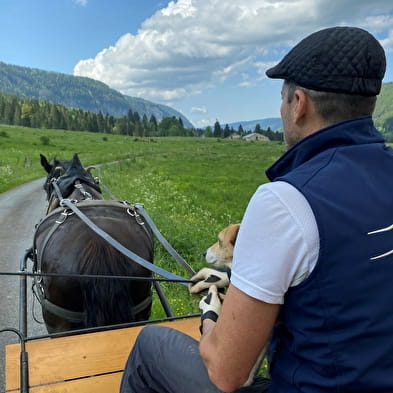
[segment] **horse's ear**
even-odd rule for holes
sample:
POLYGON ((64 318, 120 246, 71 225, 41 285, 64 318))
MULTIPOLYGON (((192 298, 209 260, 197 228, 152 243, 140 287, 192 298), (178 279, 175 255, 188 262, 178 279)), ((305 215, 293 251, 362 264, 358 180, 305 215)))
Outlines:
POLYGON ((73 166, 82 166, 82 164, 79 158, 78 153, 75 153, 73 157, 72 162, 73 166))
POLYGON ((44 155, 40 154, 40 158, 41 164, 44 168, 48 174, 50 173, 52 169, 52 165, 50 165, 48 161, 44 155))

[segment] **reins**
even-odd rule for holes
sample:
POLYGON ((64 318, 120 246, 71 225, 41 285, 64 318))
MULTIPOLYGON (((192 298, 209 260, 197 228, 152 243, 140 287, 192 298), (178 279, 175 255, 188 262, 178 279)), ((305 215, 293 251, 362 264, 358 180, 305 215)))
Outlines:
MULTIPOLYGON (((93 231, 121 253, 135 262, 154 273, 175 281, 184 281, 184 278, 175 274, 171 273, 164 269, 154 265, 125 247, 115 239, 96 225, 83 213, 81 211, 72 200, 62 198, 61 192, 55 181, 53 186, 60 201, 60 206, 69 208, 74 213, 93 231)), ((158 239, 165 248, 183 268, 194 276, 195 272, 170 244, 160 232, 146 212, 141 204, 131 204, 127 202, 122 202, 128 205, 136 212, 144 218, 158 239)), ((143 226, 144 222, 138 222, 143 226)), ((182 282, 180 284, 187 285, 186 283, 182 282)))
MULTIPOLYGON (((42 278, 45 274, 41 273, 41 262, 43 253, 46 245, 56 231, 65 221, 67 217, 74 214, 95 233, 123 255, 155 274, 157 274, 172 282, 177 282, 183 285, 187 286, 190 281, 155 265, 150 261, 146 260, 124 246, 106 232, 96 225, 90 218, 85 215, 77 205, 78 201, 63 198, 61 191, 57 183, 57 179, 52 179, 52 184, 54 191, 51 196, 52 201, 54 196, 59 200, 59 208, 47 215, 46 220, 48 217, 59 213, 59 209, 63 208, 55 222, 46 235, 42 246, 38 253, 34 245, 34 249, 31 254, 34 262, 34 268, 37 273, 33 279, 33 292, 42 306, 50 312, 56 315, 64 318, 72 322, 79 322, 83 320, 85 313, 69 310, 52 303, 46 296, 42 284, 42 278)), ((176 262, 192 275, 196 274, 190 266, 169 243, 166 239, 160 232, 141 204, 132 204, 126 201, 120 201, 115 199, 105 185, 104 187, 109 193, 113 203, 115 203, 126 208, 129 215, 135 218, 136 222, 141 225, 150 238, 151 234, 147 229, 145 223, 176 262)), ((133 306, 133 312, 137 314, 147 308, 152 303, 152 296, 151 292, 143 301, 138 304, 133 306)), ((88 192, 78 180, 74 186, 75 186, 86 200, 93 202, 93 196, 88 192)), ((156 289, 161 291, 158 283, 153 279, 153 283, 156 289)), ((111 201, 97 200, 97 204, 111 201)), ((35 233, 37 234, 39 225, 35 233)), ((160 299, 163 295, 159 294, 160 299)), ((39 224, 41 225, 45 219, 39 224)))

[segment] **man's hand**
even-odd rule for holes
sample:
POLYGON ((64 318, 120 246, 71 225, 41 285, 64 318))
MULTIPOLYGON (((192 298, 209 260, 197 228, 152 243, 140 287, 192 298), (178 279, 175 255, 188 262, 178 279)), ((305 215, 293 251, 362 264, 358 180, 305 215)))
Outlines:
POLYGON ((206 289, 208 289, 213 285, 219 288, 223 288, 228 287, 230 281, 231 269, 226 266, 221 267, 213 269, 214 268, 203 268, 195 275, 190 279, 198 282, 189 285, 189 290, 191 294, 197 294, 201 292, 206 289))
POLYGON ((199 307, 202 312, 201 319, 201 323, 200 330, 202 335, 202 327, 204 319, 209 319, 216 322, 219 314, 221 310, 223 300, 225 295, 219 294, 216 285, 211 285, 208 292, 208 295, 203 297, 200 302, 199 307))

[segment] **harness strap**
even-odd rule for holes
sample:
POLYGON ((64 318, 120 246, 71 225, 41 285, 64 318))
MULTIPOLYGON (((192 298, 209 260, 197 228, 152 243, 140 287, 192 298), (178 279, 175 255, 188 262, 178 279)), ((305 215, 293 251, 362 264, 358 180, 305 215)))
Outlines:
POLYGON ((187 271, 192 275, 195 275, 195 271, 191 267, 169 243, 167 240, 160 232, 141 204, 135 204, 134 206, 140 213, 158 239, 161 243, 177 262, 187 271))
MULTIPOLYGON (((86 313, 82 312, 73 311, 69 310, 57 305, 46 298, 45 294, 41 285, 34 281, 33 286, 33 291, 41 305, 44 308, 51 313, 59 317, 64 318, 73 323, 78 323, 83 321, 86 313)), ((132 307, 133 311, 135 315, 141 312, 145 309, 152 304, 152 295, 151 290, 149 294, 143 301, 132 307)))
MULTIPOLYGON (((45 251, 46 247, 47 244, 60 225, 61 225, 64 220, 59 219, 67 213, 63 212, 62 212, 58 219, 55 222, 55 223, 45 237, 42 246, 39 251, 38 255, 34 255, 36 256, 34 260, 34 266, 35 270, 39 273, 41 273, 41 263, 44 251, 45 251)), ((35 254, 37 249, 36 246, 36 237, 38 233, 38 225, 36 232, 35 231, 33 251, 35 254)), ((39 282, 42 278, 38 278, 39 282)), ((36 277, 33 279, 36 280, 36 277)), ((42 220, 41 225, 43 222, 42 220)))
MULTIPOLYGON (((42 307, 56 316, 66 319, 74 323, 78 323, 83 321, 85 316, 85 312, 79 312, 66 309, 54 303, 47 299, 41 283, 42 277, 38 276, 34 276, 32 289, 42 307)), ((42 225, 45 219, 41 221, 36 230, 34 238, 33 255, 33 259, 34 265, 33 270, 41 274, 41 264, 44 252, 48 243, 53 235, 59 227, 66 219, 68 215, 74 214, 75 213, 70 213, 64 210, 59 214, 58 209, 47 216, 46 219, 51 216, 60 214, 59 215, 54 224, 44 238, 42 246, 40 249, 38 254, 36 254, 36 238, 39 226, 42 225)), ((134 314, 138 314, 152 304, 152 294, 151 291, 143 301, 132 307, 134 314)), ((143 227, 151 240, 151 234, 143 227)), ((61 197, 60 193, 57 195, 61 197)))
MULTIPOLYGON (((192 268, 180 255, 170 244, 167 240, 161 233, 148 214, 144 208, 143 204, 130 204, 136 209, 137 209, 147 223, 154 234, 160 242, 170 254, 186 271, 192 275, 195 275, 196 273, 192 268)), ((111 192, 107 186, 100 181, 101 188, 102 187, 112 200, 118 200, 111 192)), ((124 201, 124 202, 129 204, 129 202, 124 201)), ((100 167, 98 167, 98 168, 100 172, 100 167)))
MULTIPOLYGON (((182 277, 167 271, 142 258, 119 243, 118 241, 102 230, 77 208, 71 200, 63 199, 61 192, 56 182, 53 182, 53 187, 62 207, 67 206, 73 213, 69 213, 64 210, 61 215, 44 239, 44 243, 39 255, 34 255, 34 264, 38 271, 41 272, 41 265, 42 255, 49 240, 57 229, 64 221, 68 215, 74 213, 92 230, 116 249, 124 255, 153 273, 158 274, 170 280, 180 282, 180 284, 187 286, 186 280, 182 277)), ((50 312, 55 315, 76 323, 83 321, 85 313, 68 310, 53 303, 46 298, 41 282, 41 278, 34 277, 33 290, 42 306, 50 312)), ((177 262, 191 274, 193 275, 196 273, 169 243, 159 231, 141 204, 130 205, 140 213, 158 239, 161 243, 177 262)), ((141 302, 137 305, 133 307, 134 313, 137 314, 152 304, 152 294, 150 290, 150 294, 141 302)), ((145 225, 142 225, 146 232, 150 235, 145 225)), ((36 251, 35 242, 34 238, 34 248, 36 251)))
POLYGON ((175 274, 169 272, 164 269, 157 266, 146 260, 125 247, 107 233, 101 229, 74 205, 71 201, 67 199, 63 199, 60 204, 67 207, 75 213, 88 227, 105 240, 112 246, 124 255, 135 262, 152 272, 160 275, 168 279, 175 281, 180 281, 180 284, 187 286, 186 280, 182 277, 175 274))
POLYGON ((33 287, 33 291, 42 307, 51 313, 59 317, 66 319, 71 322, 76 323, 82 322, 84 318, 85 313, 83 312, 72 311, 68 309, 59 306, 53 303, 45 297, 42 286, 35 281, 34 280, 33 287))

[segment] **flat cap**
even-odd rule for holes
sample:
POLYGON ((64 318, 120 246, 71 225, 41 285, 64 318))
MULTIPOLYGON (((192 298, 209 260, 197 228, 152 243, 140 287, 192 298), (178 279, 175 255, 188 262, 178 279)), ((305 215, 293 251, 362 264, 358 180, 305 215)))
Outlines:
POLYGON ((353 27, 332 27, 315 32, 302 40, 275 66, 266 71, 267 77, 289 80, 303 87, 319 91, 333 92, 374 96, 379 94, 386 67, 385 51, 375 37, 365 30, 353 27))

